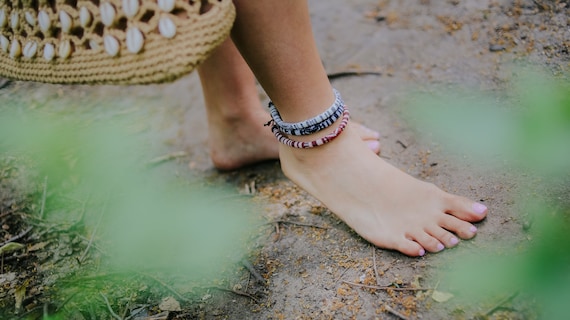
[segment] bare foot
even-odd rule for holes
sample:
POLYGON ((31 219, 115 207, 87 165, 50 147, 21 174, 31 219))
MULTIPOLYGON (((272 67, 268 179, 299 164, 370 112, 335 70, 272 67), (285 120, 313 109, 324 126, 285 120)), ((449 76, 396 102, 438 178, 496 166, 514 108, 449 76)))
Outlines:
POLYGON ((369 151, 362 142, 355 127, 351 123, 335 141, 314 149, 294 149, 280 144, 280 156, 282 168, 287 177, 318 199, 366 240, 379 247, 397 250, 409 256, 421 256, 427 252, 438 252, 447 247, 453 247, 459 242, 458 238, 467 239, 474 237, 477 230, 470 222, 483 220, 487 213, 486 207, 465 198, 449 194, 431 184, 417 180, 389 164, 369 151))
MULTIPOLYGON (((269 128, 263 125, 270 119, 270 115, 260 106, 256 112, 252 109, 236 108, 232 109, 244 114, 223 115, 218 113, 209 112, 208 117, 210 155, 215 167, 221 170, 234 170, 252 164, 268 160, 275 160, 279 158, 278 142, 269 128)), ((380 153, 379 133, 357 123, 353 123, 354 127, 361 140, 365 142, 366 146, 376 154, 380 153)))

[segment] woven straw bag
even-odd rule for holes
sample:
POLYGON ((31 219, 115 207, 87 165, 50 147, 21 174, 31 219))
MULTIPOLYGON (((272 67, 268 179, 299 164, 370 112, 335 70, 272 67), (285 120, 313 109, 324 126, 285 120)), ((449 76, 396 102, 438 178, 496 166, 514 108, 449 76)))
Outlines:
POLYGON ((191 72, 197 65, 207 58, 208 54, 228 36, 235 17, 235 9, 231 0, 0 0, 0 76, 20 80, 69 84, 76 83, 137 84, 158 83, 172 81, 191 72))

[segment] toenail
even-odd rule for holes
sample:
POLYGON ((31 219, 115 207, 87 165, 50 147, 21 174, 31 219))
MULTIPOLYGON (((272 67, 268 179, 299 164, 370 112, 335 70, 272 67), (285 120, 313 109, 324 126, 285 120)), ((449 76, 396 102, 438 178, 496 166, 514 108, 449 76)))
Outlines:
POLYGON ((420 249, 419 254, 419 256, 424 256, 425 255, 425 251, 422 247, 422 249, 420 249))
POLYGON ((477 228, 474 226, 472 226, 471 225, 470 230, 472 233, 476 233, 477 232, 477 228))
POLYGON ((380 145, 378 141, 372 141, 368 142, 368 145, 370 149, 374 150, 379 149, 380 145))
POLYGON ((459 242, 458 238, 454 237, 453 236, 450 240, 451 245, 455 245, 459 242))
POLYGON ((439 243, 437 246, 437 251, 441 251, 445 248, 443 244, 439 243))
POLYGON ((475 213, 479 214, 480 215, 486 212, 487 211, 487 207, 484 205, 480 203, 474 203, 472 207, 475 213))

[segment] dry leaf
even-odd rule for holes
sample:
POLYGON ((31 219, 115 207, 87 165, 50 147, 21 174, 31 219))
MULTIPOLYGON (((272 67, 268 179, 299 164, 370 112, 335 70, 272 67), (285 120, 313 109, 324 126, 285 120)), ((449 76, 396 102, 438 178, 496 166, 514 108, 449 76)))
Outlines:
POLYGON ((454 296, 453 294, 445 292, 434 290, 432 294, 432 299, 438 302, 442 303, 447 301, 453 298, 454 296))
POLYGON ((171 296, 164 298, 160 304, 159 303, 159 308, 164 311, 181 311, 180 303, 174 298, 171 296))

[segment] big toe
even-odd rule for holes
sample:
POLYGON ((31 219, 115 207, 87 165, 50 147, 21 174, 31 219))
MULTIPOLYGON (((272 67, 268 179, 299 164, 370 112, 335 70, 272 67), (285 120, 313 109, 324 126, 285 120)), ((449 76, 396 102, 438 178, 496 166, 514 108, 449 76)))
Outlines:
POLYGON ((488 208, 484 205, 478 202, 475 202, 469 199, 465 198, 459 196, 449 195, 447 202, 447 206, 445 212, 454 216, 462 220, 472 222, 477 222, 483 220, 486 216, 488 212, 488 208))

